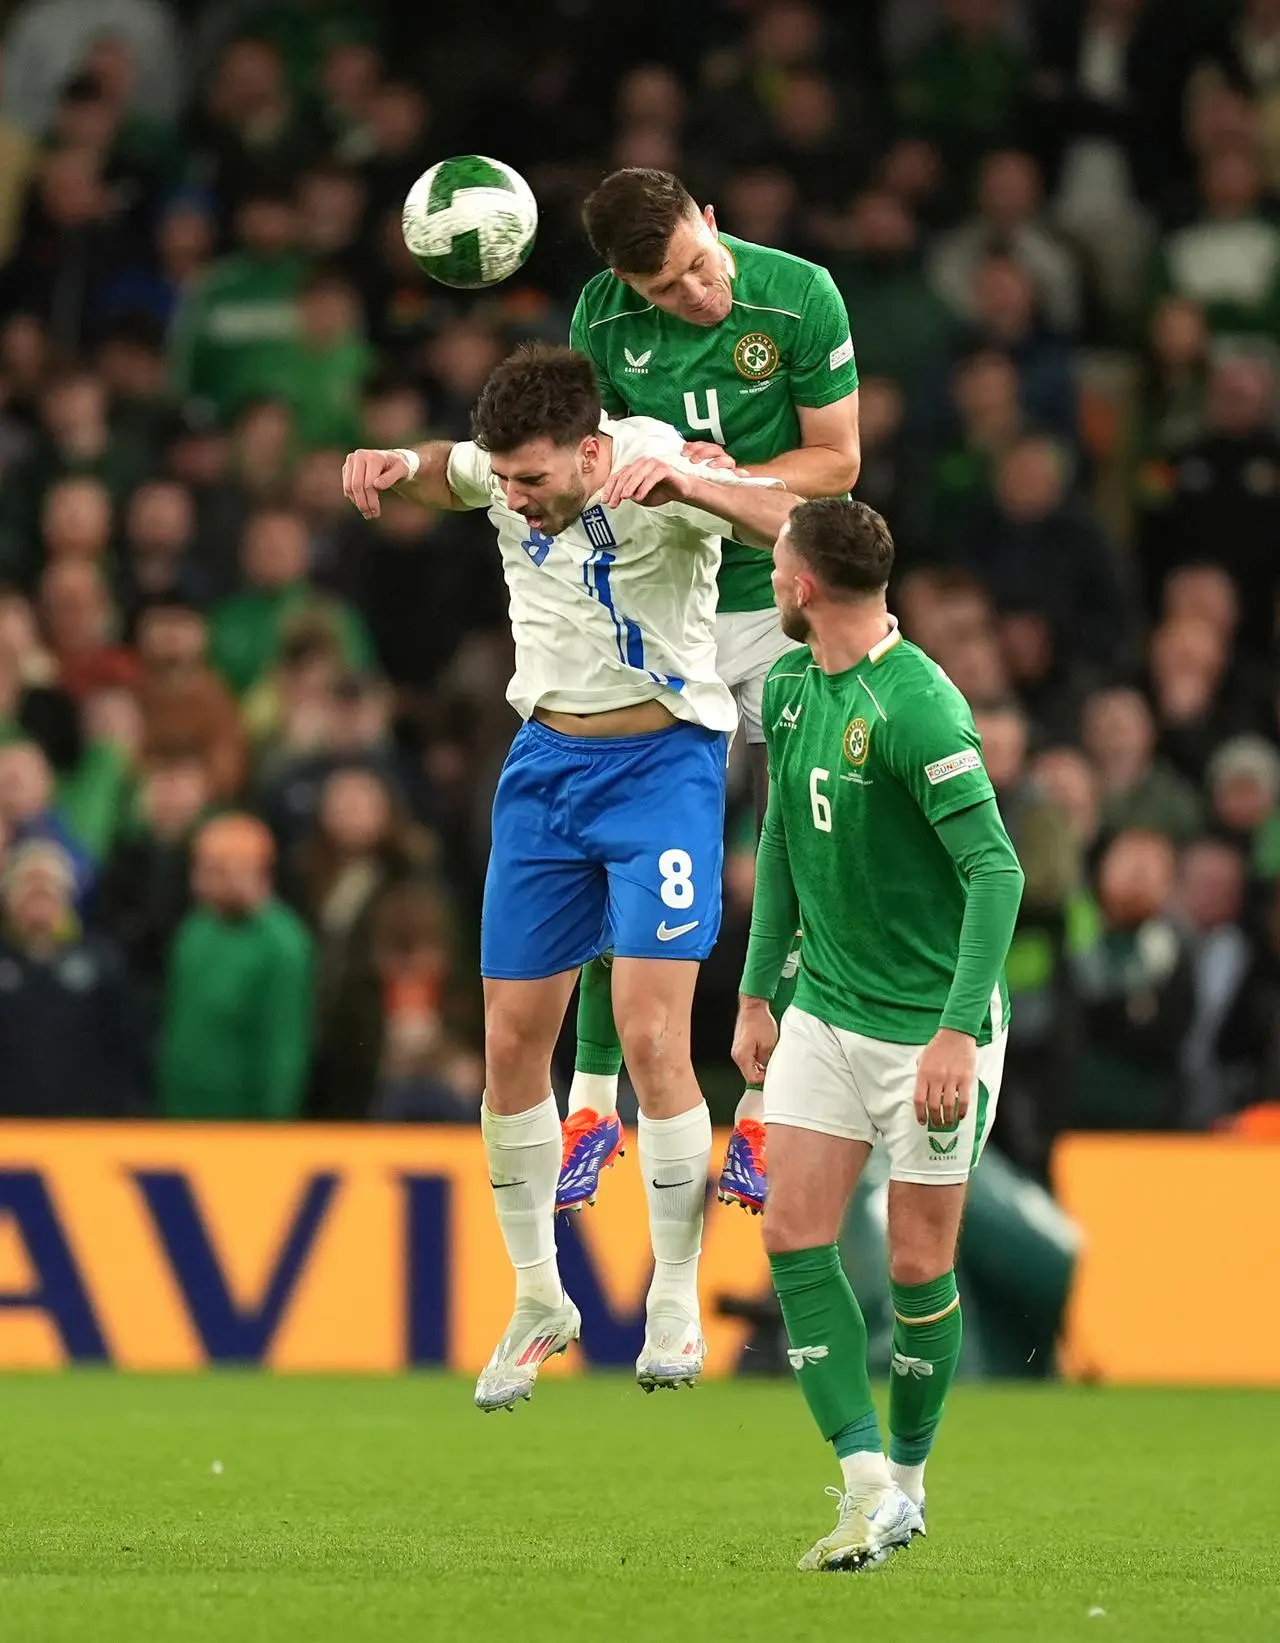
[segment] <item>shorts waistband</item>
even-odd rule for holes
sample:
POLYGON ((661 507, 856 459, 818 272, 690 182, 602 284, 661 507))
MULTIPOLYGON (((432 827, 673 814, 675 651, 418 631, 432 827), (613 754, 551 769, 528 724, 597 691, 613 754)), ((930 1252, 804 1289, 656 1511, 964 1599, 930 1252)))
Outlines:
POLYGON ((541 741, 546 746, 556 748, 560 753, 571 752, 587 756, 596 753, 636 750, 693 733, 702 738, 723 737, 726 733, 685 721, 679 721, 668 727, 622 737, 600 737, 574 736, 557 730, 531 717, 523 723, 522 734, 541 741))

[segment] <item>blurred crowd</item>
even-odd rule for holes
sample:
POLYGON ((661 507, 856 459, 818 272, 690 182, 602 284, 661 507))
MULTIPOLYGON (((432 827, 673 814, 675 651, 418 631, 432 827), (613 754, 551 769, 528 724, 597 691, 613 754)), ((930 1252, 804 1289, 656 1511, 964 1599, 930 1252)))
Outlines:
MULTIPOLYGON (((888 516, 900 547, 893 608, 971 700, 1028 885, 1009 972, 1016 1008, 999 1144, 1037 1174, 1063 1127, 1210 1127, 1280 1095, 1280 702, 1274 673, 1280 533, 1280 0, 902 0, 853 6, 802 0, 711 0, 698 8, 553 0, 523 16, 485 0, 431 19, 393 0, 22 0, 0 20, 0 1112, 475 1119, 481 1085, 476 936, 491 789, 515 724, 503 698, 511 654, 498 561, 482 516, 435 517, 392 497, 372 524, 343 503, 344 452, 466 433, 469 407, 492 365, 524 336, 561 337, 592 258, 576 219, 580 199, 605 170, 634 163, 676 169, 730 232, 821 260, 845 294, 862 377, 863 498, 888 516), (543 207, 538 249, 519 278, 473 297, 426 284, 401 244, 398 208, 411 182, 435 158, 489 152, 524 171, 543 207)), ((752 889, 752 823, 737 776, 724 935, 699 991, 695 1051, 722 1117, 734 1100, 726 1053, 752 889)))

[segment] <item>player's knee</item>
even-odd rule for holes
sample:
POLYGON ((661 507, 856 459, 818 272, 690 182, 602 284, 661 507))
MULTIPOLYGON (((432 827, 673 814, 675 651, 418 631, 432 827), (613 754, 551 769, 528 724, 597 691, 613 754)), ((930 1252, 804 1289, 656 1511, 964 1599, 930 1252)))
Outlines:
POLYGON ((940 1240, 909 1247, 892 1249, 890 1255, 890 1277, 895 1284, 913 1286, 930 1283, 950 1271, 954 1263, 954 1248, 949 1241, 940 1240))
POLYGON ((687 1075, 691 1069, 687 1034, 672 1032, 667 1011, 660 1009, 648 1009, 628 1012, 626 1019, 617 1023, 626 1065, 642 1102, 648 1097, 660 1098, 673 1083, 687 1075))
POLYGON ((776 1202, 772 1182, 764 1213, 763 1240, 768 1255, 790 1254, 800 1250, 823 1246, 832 1242, 835 1235, 832 1229, 818 1225, 811 1208, 802 1201, 782 1199, 776 1202))
POLYGON ((499 1089, 507 1082, 520 1076, 521 1070, 526 1068, 536 1047, 536 1026, 520 1012, 499 1006, 487 1010, 485 1024, 485 1047, 486 1077, 491 1087, 499 1089))

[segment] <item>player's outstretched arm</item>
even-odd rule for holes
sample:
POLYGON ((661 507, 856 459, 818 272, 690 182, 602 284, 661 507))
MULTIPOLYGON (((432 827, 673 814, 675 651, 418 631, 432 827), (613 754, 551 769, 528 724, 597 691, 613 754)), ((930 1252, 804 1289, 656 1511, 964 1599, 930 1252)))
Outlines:
POLYGON ((857 389, 835 403, 819 407, 796 406, 801 432, 802 445, 764 462, 749 465, 742 471, 753 476, 775 478, 803 498, 839 496, 852 489, 859 475, 861 463, 857 389))
POLYGON ((716 478, 693 470, 689 463, 675 464, 659 458, 643 458, 612 473, 600 492, 604 505, 614 507, 629 500, 651 508, 676 502, 731 526, 736 539, 771 553, 783 525, 803 499, 774 484, 740 480, 731 473, 719 469, 716 478))
POLYGON ((454 442, 436 441, 418 447, 389 450, 361 449, 350 453, 345 460, 343 474, 343 493, 367 519, 378 519, 381 509, 381 494, 390 488, 427 508, 454 510, 472 508, 475 504, 461 500, 449 486, 448 465, 454 442))

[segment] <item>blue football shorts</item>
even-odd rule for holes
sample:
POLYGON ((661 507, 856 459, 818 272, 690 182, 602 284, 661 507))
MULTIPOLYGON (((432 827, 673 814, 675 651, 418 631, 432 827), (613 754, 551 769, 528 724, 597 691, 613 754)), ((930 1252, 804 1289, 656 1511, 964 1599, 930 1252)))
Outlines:
POLYGON ((481 974, 494 979, 536 979, 575 969, 610 948, 617 956, 703 960, 714 945, 720 922, 728 736, 685 722, 663 731, 622 738, 573 738, 531 719, 518 731, 503 767, 494 800, 491 850, 486 879, 481 932, 481 974))

